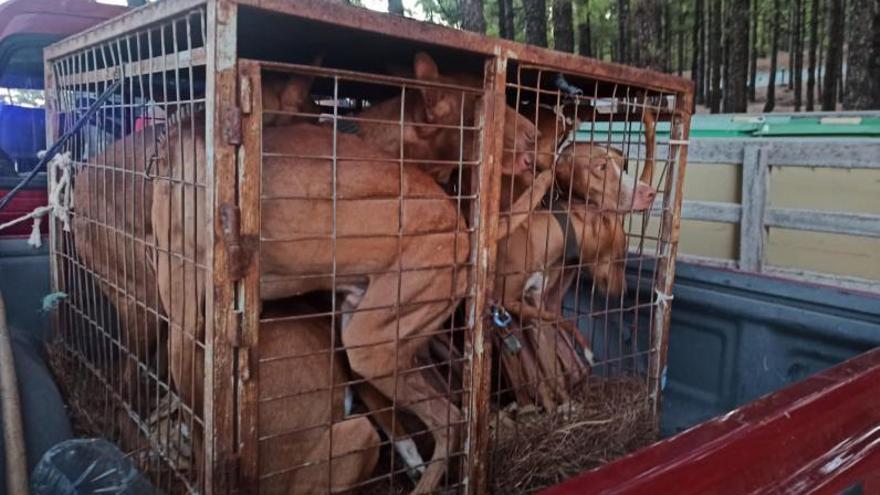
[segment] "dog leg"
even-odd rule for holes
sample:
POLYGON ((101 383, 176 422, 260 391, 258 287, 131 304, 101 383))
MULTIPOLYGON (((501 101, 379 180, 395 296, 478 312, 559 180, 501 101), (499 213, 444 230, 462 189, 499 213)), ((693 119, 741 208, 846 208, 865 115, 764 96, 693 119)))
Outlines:
POLYGON ((343 286, 337 287, 338 290, 346 294, 341 304, 341 309, 342 313, 341 320, 341 328, 345 328, 351 319, 352 313, 356 307, 357 308, 365 293, 365 288, 359 285, 343 286))
POLYGON ((656 117, 653 109, 646 106, 643 112, 643 120, 645 131, 645 164, 639 179, 648 185, 652 185, 654 172, 655 158, 656 117))
POLYGON ((343 421, 332 425, 332 430, 327 430, 303 459, 304 466, 296 470, 291 477, 289 494, 301 494, 341 493, 357 488, 358 484, 369 478, 378 461, 380 440, 372 424, 365 418, 361 417, 343 421))
MULTIPOLYGON (((357 385, 359 398, 369 410, 371 416, 392 442, 395 449, 399 454, 407 467, 408 474, 412 480, 416 482, 425 470, 424 462, 413 440, 409 438, 399 421, 394 421, 392 408, 393 404, 367 382, 357 385)), ((361 286, 346 287, 347 293, 342 304, 342 328, 345 329, 351 319, 353 312, 359 305, 366 291, 361 286)), ((353 394, 351 387, 346 387, 346 415, 350 413, 353 394)))
POLYGON ((518 228, 527 220, 531 213, 542 201, 553 182, 554 176, 552 170, 547 170, 540 173, 531 184, 515 201, 511 206, 509 210, 510 216, 500 216, 496 240, 502 240, 518 228))
POLYGON ((510 312, 515 313, 524 318, 528 318, 546 321, 555 323, 562 329, 571 334, 584 351, 584 356, 590 363, 594 359, 589 346, 585 338, 580 333, 574 323, 566 319, 560 311, 552 311, 545 308, 539 308, 517 301, 513 301, 505 304, 505 306, 510 312))
MULTIPOLYGON (((402 274, 390 273, 373 278, 360 305, 342 334, 351 367, 354 372, 364 377, 386 397, 393 398, 398 406, 415 414, 432 434, 435 444, 431 461, 413 493, 430 493, 438 486, 447 466, 447 454, 457 447, 458 430, 462 415, 457 407, 421 373, 412 371, 417 351, 428 343, 428 335, 437 330, 454 309, 450 301, 436 302, 441 299, 465 293, 467 280, 466 274, 453 279, 453 268, 413 271, 402 274), (389 295, 400 294, 398 309, 371 309, 387 306, 389 295), (420 340, 415 339, 419 334, 427 336, 420 340)), ((409 252, 413 259, 432 259, 429 253, 438 251, 433 242, 421 246, 425 252, 409 252)))
POLYGON ((414 442, 409 436, 399 419, 395 420, 392 409, 394 405, 369 383, 359 383, 357 387, 357 394, 369 411, 370 416, 392 442, 395 449, 400 455, 406 466, 408 474, 413 481, 417 481, 425 470, 425 463, 414 442))

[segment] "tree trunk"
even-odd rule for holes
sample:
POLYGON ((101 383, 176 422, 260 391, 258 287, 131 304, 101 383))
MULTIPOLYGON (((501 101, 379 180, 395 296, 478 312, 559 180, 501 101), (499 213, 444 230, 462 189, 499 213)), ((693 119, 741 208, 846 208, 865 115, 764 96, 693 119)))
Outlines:
MULTIPOLYGON (((843 67, 847 59, 848 55, 847 43, 844 43, 841 48, 840 62, 838 66, 839 70, 838 77, 838 102, 843 102, 846 91, 847 82, 845 78, 843 67)), ((841 8, 842 10, 842 19, 841 33, 849 33, 848 28, 849 24, 847 18, 847 1, 843 0, 841 8)), ((848 41, 848 37, 846 34, 844 39, 848 41)))
POLYGON ((512 0, 498 0, 498 28, 499 34, 502 38, 511 40, 515 38, 513 3, 512 0))
POLYGON ((757 26, 758 26, 760 17, 759 13, 757 0, 752 0, 751 7, 752 18, 751 21, 751 33, 750 38, 751 48, 750 52, 749 73, 748 96, 748 100, 752 102, 756 100, 755 88, 758 52, 757 26))
POLYGON ((747 89, 749 58, 749 26, 750 16, 749 9, 739 9, 732 5, 729 11, 730 17, 726 24, 730 26, 729 61, 729 73, 728 82, 729 86, 724 91, 730 94, 729 99, 725 98, 729 103, 729 112, 747 112, 747 89))
POLYGON ((705 105, 710 107, 712 87, 711 85, 712 75, 712 59, 711 59, 713 15, 713 5, 714 0, 705 0, 704 9, 706 13, 706 20, 705 27, 701 30, 704 32, 705 40, 703 43, 704 52, 703 59, 703 81, 705 105))
POLYGON ((638 66, 658 70, 664 70, 667 57, 663 55, 662 34, 660 30, 662 26, 663 12, 660 4, 661 0, 636 0, 635 7, 633 11, 633 23, 636 31, 635 35, 637 52, 631 57, 631 61, 635 61, 638 66))
POLYGON ((679 14, 678 29, 676 29, 677 49, 678 60, 677 63, 677 74, 680 78, 683 73, 685 62, 685 23, 686 9, 683 3, 679 8, 679 14))
POLYGON ((624 64, 629 62, 629 0, 617 0, 618 31, 617 61, 624 64))
POLYGON ((848 30, 848 45, 846 93, 843 103, 844 110, 857 110, 876 109, 878 96, 876 94, 880 89, 880 85, 876 79, 877 74, 872 74, 872 68, 880 54, 874 51, 874 34, 880 26, 873 23, 876 12, 880 8, 875 0, 850 0, 849 5, 851 21, 848 30))
POLYGON ((695 103, 702 104, 704 100, 703 83, 703 45, 705 44, 703 6, 705 0, 694 0, 694 18, 692 34, 692 66, 691 64, 692 79, 695 84, 695 103))
POLYGON ((788 49, 789 61, 789 69, 788 88, 793 91, 794 87, 794 79, 793 81, 794 72, 796 44, 797 26, 796 6, 797 0, 789 0, 788 19, 788 27, 789 45, 788 49))
POLYGON ((711 24, 711 0, 698 0, 702 3, 703 16, 701 16, 700 41, 700 74, 702 85, 702 93, 704 104, 708 105, 710 90, 710 84, 711 74, 709 56, 709 40, 710 36, 709 32, 711 24))
POLYGON ((574 38, 573 23, 572 0, 554 0, 553 11, 554 37, 554 48, 557 50, 572 53, 574 52, 574 38))
POLYGON ((780 0, 773 0, 772 23, 771 47, 770 52, 771 60, 766 102, 763 111, 766 113, 772 112, 775 106, 775 98, 776 80, 777 64, 778 46, 780 26, 780 0))
POLYGON ((732 2, 728 0, 724 2, 722 17, 722 47, 723 52, 722 59, 722 112, 727 113, 733 112, 733 104, 730 79, 731 59, 731 47, 733 38, 732 13, 733 9, 732 2))
POLYGON ((806 99, 806 111, 814 111, 814 107, 816 79, 816 70, 818 39, 819 11, 819 0, 811 0, 810 27, 810 36, 808 58, 807 90, 806 99))
POLYGON ((803 27, 804 23, 803 0, 795 0, 795 12, 796 22, 794 64, 794 70, 793 74, 794 84, 794 112, 801 112, 803 81, 803 47, 804 31, 803 27))
MULTIPOLYGON (((578 53, 583 56, 588 57, 592 57, 592 45, 590 25, 590 17, 588 11, 585 22, 578 25, 578 53)), ((601 59, 601 54, 596 57, 601 59)))
POLYGON ((843 23, 842 0, 828 0, 827 20, 828 24, 827 36, 828 40, 826 52, 825 69, 822 100, 822 111, 834 111, 836 107, 836 100, 838 89, 838 80, 841 64, 843 44, 843 23))
POLYGON ((400 15, 404 15, 404 8, 402 0, 388 0, 388 12, 393 14, 400 15))
POLYGON ((711 67, 710 111, 713 113, 719 113, 721 106, 721 63, 722 59, 721 34, 721 8, 722 0, 711 0, 711 12, 710 43, 710 51, 709 60, 711 67))
POLYGON ((547 29, 546 6, 545 0, 523 0, 523 5, 526 29, 526 43, 547 48, 547 29))
POLYGON ((820 2, 820 9, 823 14, 820 16, 819 33, 819 45, 817 51, 817 75, 816 79, 817 91, 817 101, 820 106, 823 93, 823 70, 825 63, 826 40, 827 26, 827 21, 826 6, 824 0, 820 2))
POLYGON ((871 57, 872 63, 869 69, 870 73, 875 85, 873 92, 874 100, 872 104, 872 108, 880 108, 880 6, 875 6, 873 20, 873 35, 871 51, 872 55, 871 57))
POLYGON ((483 0, 459 0, 460 11, 462 16, 462 28, 466 30, 481 33, 486 33, 486 23, 483 11, 483 0))
POLYGON ((662 23, 658 20, 657 24, 658 28, 662 34, 663 44, 663 51, 659 62, 662 66, 664 72, 672 72, 672 62, 673 58, 672 47, 672 7, 668 0, 661 0, 659 8, 661 13, 662 23))

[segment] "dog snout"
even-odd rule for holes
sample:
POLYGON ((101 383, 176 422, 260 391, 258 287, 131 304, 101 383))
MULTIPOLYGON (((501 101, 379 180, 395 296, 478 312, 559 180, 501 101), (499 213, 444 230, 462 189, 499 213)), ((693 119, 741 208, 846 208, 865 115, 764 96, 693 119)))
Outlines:
POLYGON ((638 211, 646 210, 650 208, 656 196, 656 192, 654 188, 640 181, 636 187, 633 204, 633 210, 638 211))

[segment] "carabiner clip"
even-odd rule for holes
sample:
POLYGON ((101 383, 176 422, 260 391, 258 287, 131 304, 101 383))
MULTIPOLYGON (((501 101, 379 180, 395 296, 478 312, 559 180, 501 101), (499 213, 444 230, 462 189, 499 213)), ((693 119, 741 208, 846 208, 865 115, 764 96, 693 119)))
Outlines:
POLYGON ((493 322, 498 328, 503 329, 507 329, 512 321, 512 317, 508 311, 501 306, 494 306, 492 310, 492 314, 493 322))

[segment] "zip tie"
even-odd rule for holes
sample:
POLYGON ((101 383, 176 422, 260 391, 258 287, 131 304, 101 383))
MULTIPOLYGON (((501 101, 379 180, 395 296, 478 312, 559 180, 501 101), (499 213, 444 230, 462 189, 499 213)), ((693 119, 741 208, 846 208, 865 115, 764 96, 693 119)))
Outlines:
POLYGON ((47 295, 42 299, 42 311, 47 313, 55 309, 61 301, 67 298, 69 296, 64 292, 55 292, 47 295))
POLYGON ((658 288, 654 290, 657 297, 656 303, 662 307, 665 311, 667 309, 669 304, 674 298, 674 294, 667 294, 663 292, 658 288))
POLYGON ((661 374, 660 387, 661 391, 664 391, 666 387, 667 383, 667 373, 668 369, 665 365, 661 374))

